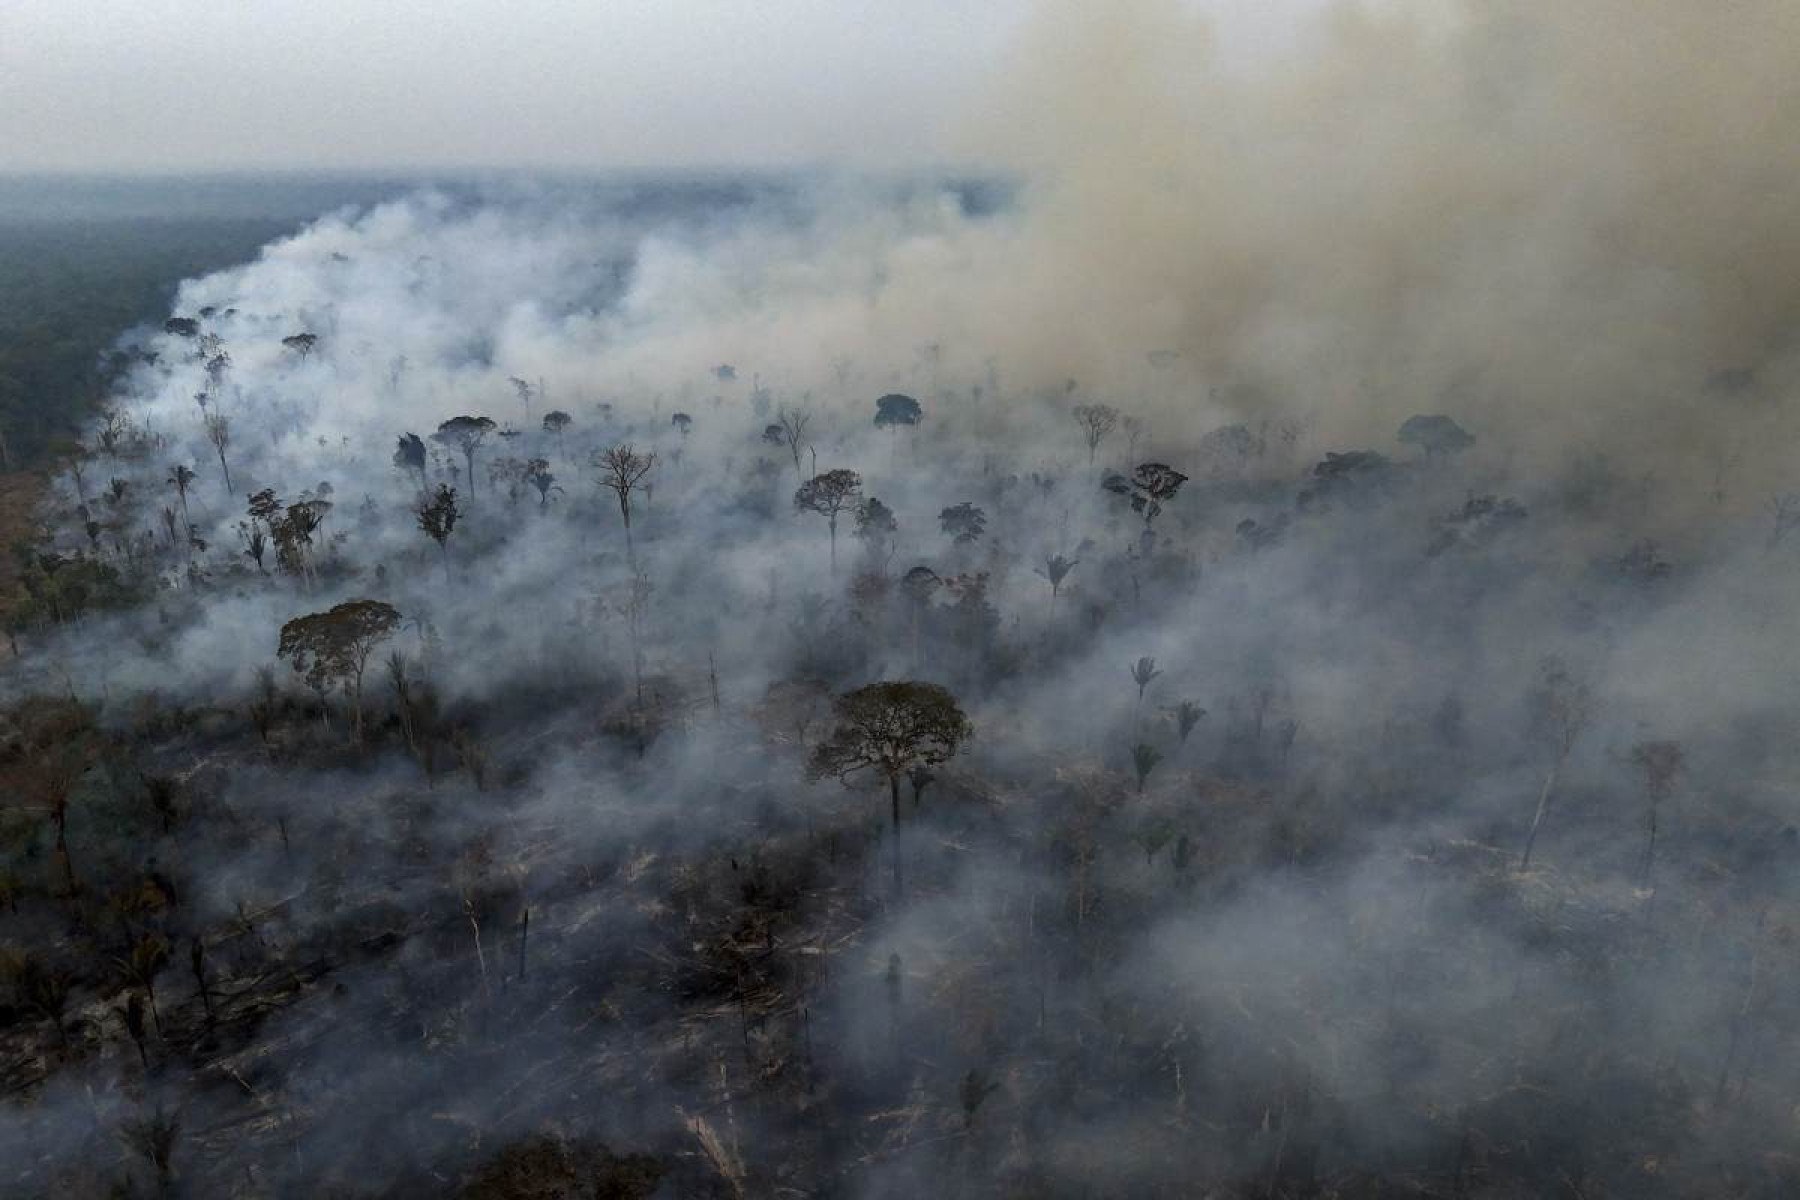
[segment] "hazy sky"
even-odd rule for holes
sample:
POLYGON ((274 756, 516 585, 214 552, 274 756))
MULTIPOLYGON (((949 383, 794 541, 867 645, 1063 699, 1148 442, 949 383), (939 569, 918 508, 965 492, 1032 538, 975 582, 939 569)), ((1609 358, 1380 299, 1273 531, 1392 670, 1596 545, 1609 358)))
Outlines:
MULTIPOLYGON (((482 165, 568 166, 784 163, 837 159, 918 162, 956 157, 964 118, 994 84, 994 74, 1037 3, 1025 0, 269 0, 0 0, 0 170, 179 170, 199 168, 482 165)), ((1210 0, 1234 28, 1258 31, 1278 21, 1265 14, 1305 7, 1317 0, 1210 0)))

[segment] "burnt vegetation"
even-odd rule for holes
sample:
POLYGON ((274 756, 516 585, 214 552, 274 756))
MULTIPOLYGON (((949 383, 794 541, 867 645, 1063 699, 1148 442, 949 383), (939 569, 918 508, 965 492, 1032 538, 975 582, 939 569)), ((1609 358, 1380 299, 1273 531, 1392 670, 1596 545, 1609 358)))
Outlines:
MULTIPOLYGON (((988 347, 945 339, 812 376, 736 344, 653 379, 495 345, 489 308, 434 346, 399 345, 404 319, 353 328, 354 309, 286 312, 262 272, 304 270, 332 297, 385 273, 467 317, 426 261, 441 214, 418 208, 412 234, 350 255, 355 233, 192 286, 52 484, 3 611, 13 645, 0 717, 0 1193, 27 1195, 821 1196, 1776 1197, 1800 1189, 1797 891, 1791 691, 1756 672, 1791 656, 1778 618, 1795 583, 1788 500, 1746 496, 1741 517, 1577 446, 1564 458, 1518 454, 1471 412, 1420 414, 1352 444, 1329 444, 1297 396, 1239 420, 1176 394, 1093 396, 1078 381, 1002 390, 988 347), (1716 635, 1745 684, 1697 669, 1696 646, 1716 635)), ((587 314, 599 286, 581 269, 543 283, 545 311, 587 314)))

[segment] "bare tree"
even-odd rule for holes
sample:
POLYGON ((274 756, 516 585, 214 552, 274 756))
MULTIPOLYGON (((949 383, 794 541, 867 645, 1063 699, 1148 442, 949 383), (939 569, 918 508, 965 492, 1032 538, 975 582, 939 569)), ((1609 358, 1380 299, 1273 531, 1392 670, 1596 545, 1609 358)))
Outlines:
POLYGON ((806 438, 806 431, 811 419, 811 412, 801 407, 782 406, 777 412, 776 426, 780 432, 781 443, 789 447, 795 468, 797 479, 801 478, 801 450, 806 438))
POLYGON ((1658 835, 1660 808, 1673 791, 1676 783, 1685 766, 1684 752, 1679 743, 1671 740, 1642 741, 1631 748, 1630 761, 1641 777, 1647 803, 1647 844, 1641 868, 1641 881, 1648 886, 1653 869, 1658 835))
POLYGON ((847 469, 839 468, 817 475, 797 489, 794 498, 795 509, 804 512, 813 512, 827 517, 831 543, 831 566, 834 573, 836 567, 835 544, 838 519, 843 510, 855 508, 861 498, 861 479, 857 473, 847 469))
POLYGON ((1119 420, 1119 412, 1109 405, 1098 403, 1090 405, 1079 405, 1074 408, 1073 415, 1081 430, 1082 436, 1089 450, 1089 465, 1093 465, 1097 448, 1101 441, 1113 431, 1119 420))
POLYGON ((1538 688, 1533 696, 1534 720, 1540 734, 1552 749, 1552 762, 1540 792, 1519 865, 1521 871, 1528 869, 1540 828, 1547 813, 1558 777, 1592 716, 1592 695, 1587 683, 1573 675, 1560 659, 1551 656, 1541 664, 1538 688))
POLYGON ((656 465, 656 454, 647 451, 639 454, 630 443, 620 443, 596 452, 591 463, 600 471, 599 486, 615 493, 621 514, 627 542, 628 556, 635 560, 631 518, 631 495, 656 465))
POLYGON ((231 436, 230 421, 224 414, 216 412, 208 412, 203 419, 207 438, 216 449, 229 495, 234 495, 233 487, 226 455, 231 436))

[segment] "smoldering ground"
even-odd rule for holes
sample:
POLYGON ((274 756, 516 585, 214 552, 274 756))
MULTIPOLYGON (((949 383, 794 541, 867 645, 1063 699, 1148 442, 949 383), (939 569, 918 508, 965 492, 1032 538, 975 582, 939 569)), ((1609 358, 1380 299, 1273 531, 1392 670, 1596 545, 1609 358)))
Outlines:
POLYGON ((1187 53, 1196 32, 1173 7, 1050 7, 1005 91, 1031 105, 1033 132, 993 116, 1031 171, 999 183, 817 177, 437 193, 323 219, 238 269, 183 285, 172 331, 152 335, 83 465, 45 504, 38 602, 16 621, 7 757, 7 1148, 17 1193, 371 1194, 488 1187, 535 1135, 641 1160, 584 1162, 623 1194, 1779 1195, 1794 1186, 1793 799, 1792 501, 1782 485, 1795 231, 1778 146, 1794 80, 1783 11, 1751 3, 1704 21, 1670 4, 1572 13, 1533 4, 1334 12, 1280 68, 1244 80, 1187 53), (832 728, 829 696, 883 677, 949 685, 977 731, 954 759, 902 784, 897 832, 886 788, 806 780, 806 752, 832 728), (312 691, 275 653, 283 622, 360 597, 402 614, 361 688, 312 691), (253 557, 245 499, 267 488, 324 516, 302 555, 253 557), (795 488, 828 469, 854 469, 897 527, 801 512, 795 488), (625 536, 616 496, 597 487, 591 454, 624 441, 658 456, 625 536), (1150 461, 1190 477, 1151 507, 1101 483, 1150 461), (1448 413, 1475 441, 1430 451, 1395 436, 1413 413, 1448 413), (464 514, 440 551, 415 514, 438 485, 457 488, 464 514), (470 459, 430 434, 462 413, 495 421, 470 459), (59 746, 85 755, 57 822, 46 816, 59 746), (920 423, 876 427, 879 396, 918 398, 920 423), (1071 412, 1100 404, 1114 423, 1090 448, 1071 412), (402 434, 426 438, 423 471, 394 464, 402 434), (149 987, 159 1011, 138 1036, 124 1014, 149 987))

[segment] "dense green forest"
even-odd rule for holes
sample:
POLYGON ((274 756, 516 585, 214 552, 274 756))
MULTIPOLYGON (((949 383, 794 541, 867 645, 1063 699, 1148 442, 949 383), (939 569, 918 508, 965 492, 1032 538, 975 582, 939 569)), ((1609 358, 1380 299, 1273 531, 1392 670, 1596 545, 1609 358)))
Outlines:
POLYGON ((283 219, 255 218, 225 220, 171 216, 156 218, 112 218, 96 220, 0 219, 0 431, 10 469, 34 465, 93 410, 119 365, 113 349, 122 333, 167 311, 179 281, 253 255, 257 247, 290 227, 283 219))

